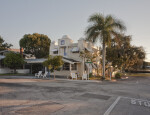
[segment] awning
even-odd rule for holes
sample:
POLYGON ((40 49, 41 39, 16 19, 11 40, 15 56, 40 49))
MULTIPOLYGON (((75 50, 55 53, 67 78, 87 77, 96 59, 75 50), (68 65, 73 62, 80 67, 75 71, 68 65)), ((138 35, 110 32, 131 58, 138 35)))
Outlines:
POLYGON ((31 64, 36 63, 42 63, 46 60, 48 59, 25 59, 25 62, 29 63, 33 63, 31 64))
POLYGON ((62 60, 65 62, 72 64, 77 63, 82 63, 76 60, 64 57, 63 58, 62 60))
POLYGON ((92 69, 92 64, 90 63, 85 63, 85 64, 87 67, 88 68, 92 69))
POLYGON ((92 49, 86 48, 85 48, 87 51, 92 52, 92 49))
POLYGON ((74 63, 68 60, 64 59, 62 59, 63 61, 71 64, 75 64, 74 63))
POLYGON ((79 52, 79 48, 77 47, 73 47, 71 51, 74 52, 79 52))
POLYGON ((55 52, 59 50, 57 49, 54 49, 52 50, 51 51, 55 52))
POLYGON ((85 63, 87 67, 88 68, 92 68, 97 69, 96 65, 93 63, 85 63))
POLYGON ((87 67, 90 73, 92 73, 92 64, 90 63, 85 63, 85 64, 87 67))
POLYGON ((5 56, 4 55, 0 55, 0 60, 5 58, 5 56))
POLYGON ((96 65, 93 63, 92 62, 92 67, 95 69, 97 69, 96 65))

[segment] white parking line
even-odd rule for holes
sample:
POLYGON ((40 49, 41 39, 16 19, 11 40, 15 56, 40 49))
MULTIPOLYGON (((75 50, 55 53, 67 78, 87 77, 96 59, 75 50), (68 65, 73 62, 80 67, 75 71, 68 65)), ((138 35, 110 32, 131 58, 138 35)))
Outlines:
POLYGON ((105 115, 109 115, 110 113, 119 101, 121 97, 119 96, 114 102, 107 110, 104 114, 105 115))

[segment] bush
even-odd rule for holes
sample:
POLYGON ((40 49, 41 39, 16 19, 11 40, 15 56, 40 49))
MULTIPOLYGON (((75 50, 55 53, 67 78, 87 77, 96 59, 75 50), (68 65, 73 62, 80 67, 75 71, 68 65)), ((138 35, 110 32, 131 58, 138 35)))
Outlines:
POLYGON ((89 78, 93 77, 93 74, 91 73, 89 73, 89 78))
POLYGON ((61 67, 60 67, 55 70, 59 71, 61 70, 61 67))
POLYGON ((92 76, 94 77, 90 77, 90 80, 101 80, 102 76, 92 76))
POLYGON ((70 76, 66 77, 69 79, 72 79, 72 77, 70 76))
POLYGON ((116 79, 121 79, 122 75, 122 73, 116 73, 115 76, 116 79))

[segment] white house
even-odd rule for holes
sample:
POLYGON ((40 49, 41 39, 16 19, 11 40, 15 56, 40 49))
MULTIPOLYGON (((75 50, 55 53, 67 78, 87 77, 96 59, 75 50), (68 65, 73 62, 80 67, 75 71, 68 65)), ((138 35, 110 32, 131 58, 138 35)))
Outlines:
POLYGON ((59 55, 63 57, 64 64, 60 71, 55 72, 57 76, 58 75, 69 76, 72 71, 72 73, 76 73, 80 76, 84 75, 82 74, 88 71, 86 71, 89 67, 89 70, 95 74, 98 72, 93 72, 97 69, 99 62, 100 58, 98 55, 96 58, 96 62, 92 63, 86 63, 82 57, 80 56, 80 52, 82 51, 84 52, 85 50, 92 53, 97 52, 99 52, 99 49, 95 47, 94 46, 91 42, 88 42, 83 39, 84 38, 79 39, 77 43, 73 43, 73 41, 68 35, 64 35, 61 39, 58 39, 58 42, 53 41, 50 46, 50 55, 54 56, 59 55))
MULTIPOLYGON (((7 67, 2 63, 2 59, 4 59, 8 53, 12 52, 16 53, 20 53, 21 49, 8 49, 6 50, 0 51, 0 74, 11 73, 15 72, 13 71, 14 70, 7 67)), ((26 54, 22 52, 22 55, 24 59, 30 59, 28 60, 35 59, 35 57, 34 56, 30 54, 26 54)), ((29 73, 30 71, 30 69, 21 68, 16 70, 18 74, 19 73, 29 73)))

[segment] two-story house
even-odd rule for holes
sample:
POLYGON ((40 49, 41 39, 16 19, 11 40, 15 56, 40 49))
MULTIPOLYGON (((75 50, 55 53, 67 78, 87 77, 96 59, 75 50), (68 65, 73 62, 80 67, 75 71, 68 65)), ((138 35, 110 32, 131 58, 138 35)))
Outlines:
POLYGON ((50 46, 50 55, 54 56, 59 55, 63 57, 64 64, 62 68, 61 67, 61 71, 57 71, 56 74, 57 75, 69 76, 71 72, 76 73, 78 73, 79 76, 82 76, 86 71, 89 68, 91 72, 92 72, 95 74, 98 72, 94 72, 97 68, 99 63, 99 56, 96 57, 97 59, 96 63, 86 64, 85 58, 84 60, 80 55, 81 50, 83 53, 85 50, 91 52, 99 52, 98 48, 94 47, 94 45, 90 42, 85 41, 83 38, 79 39, 77 43, 73 43, 73 41, 69 36, 65 35, 60 39, 58 39, 58 42, 53 41, 50 46))

